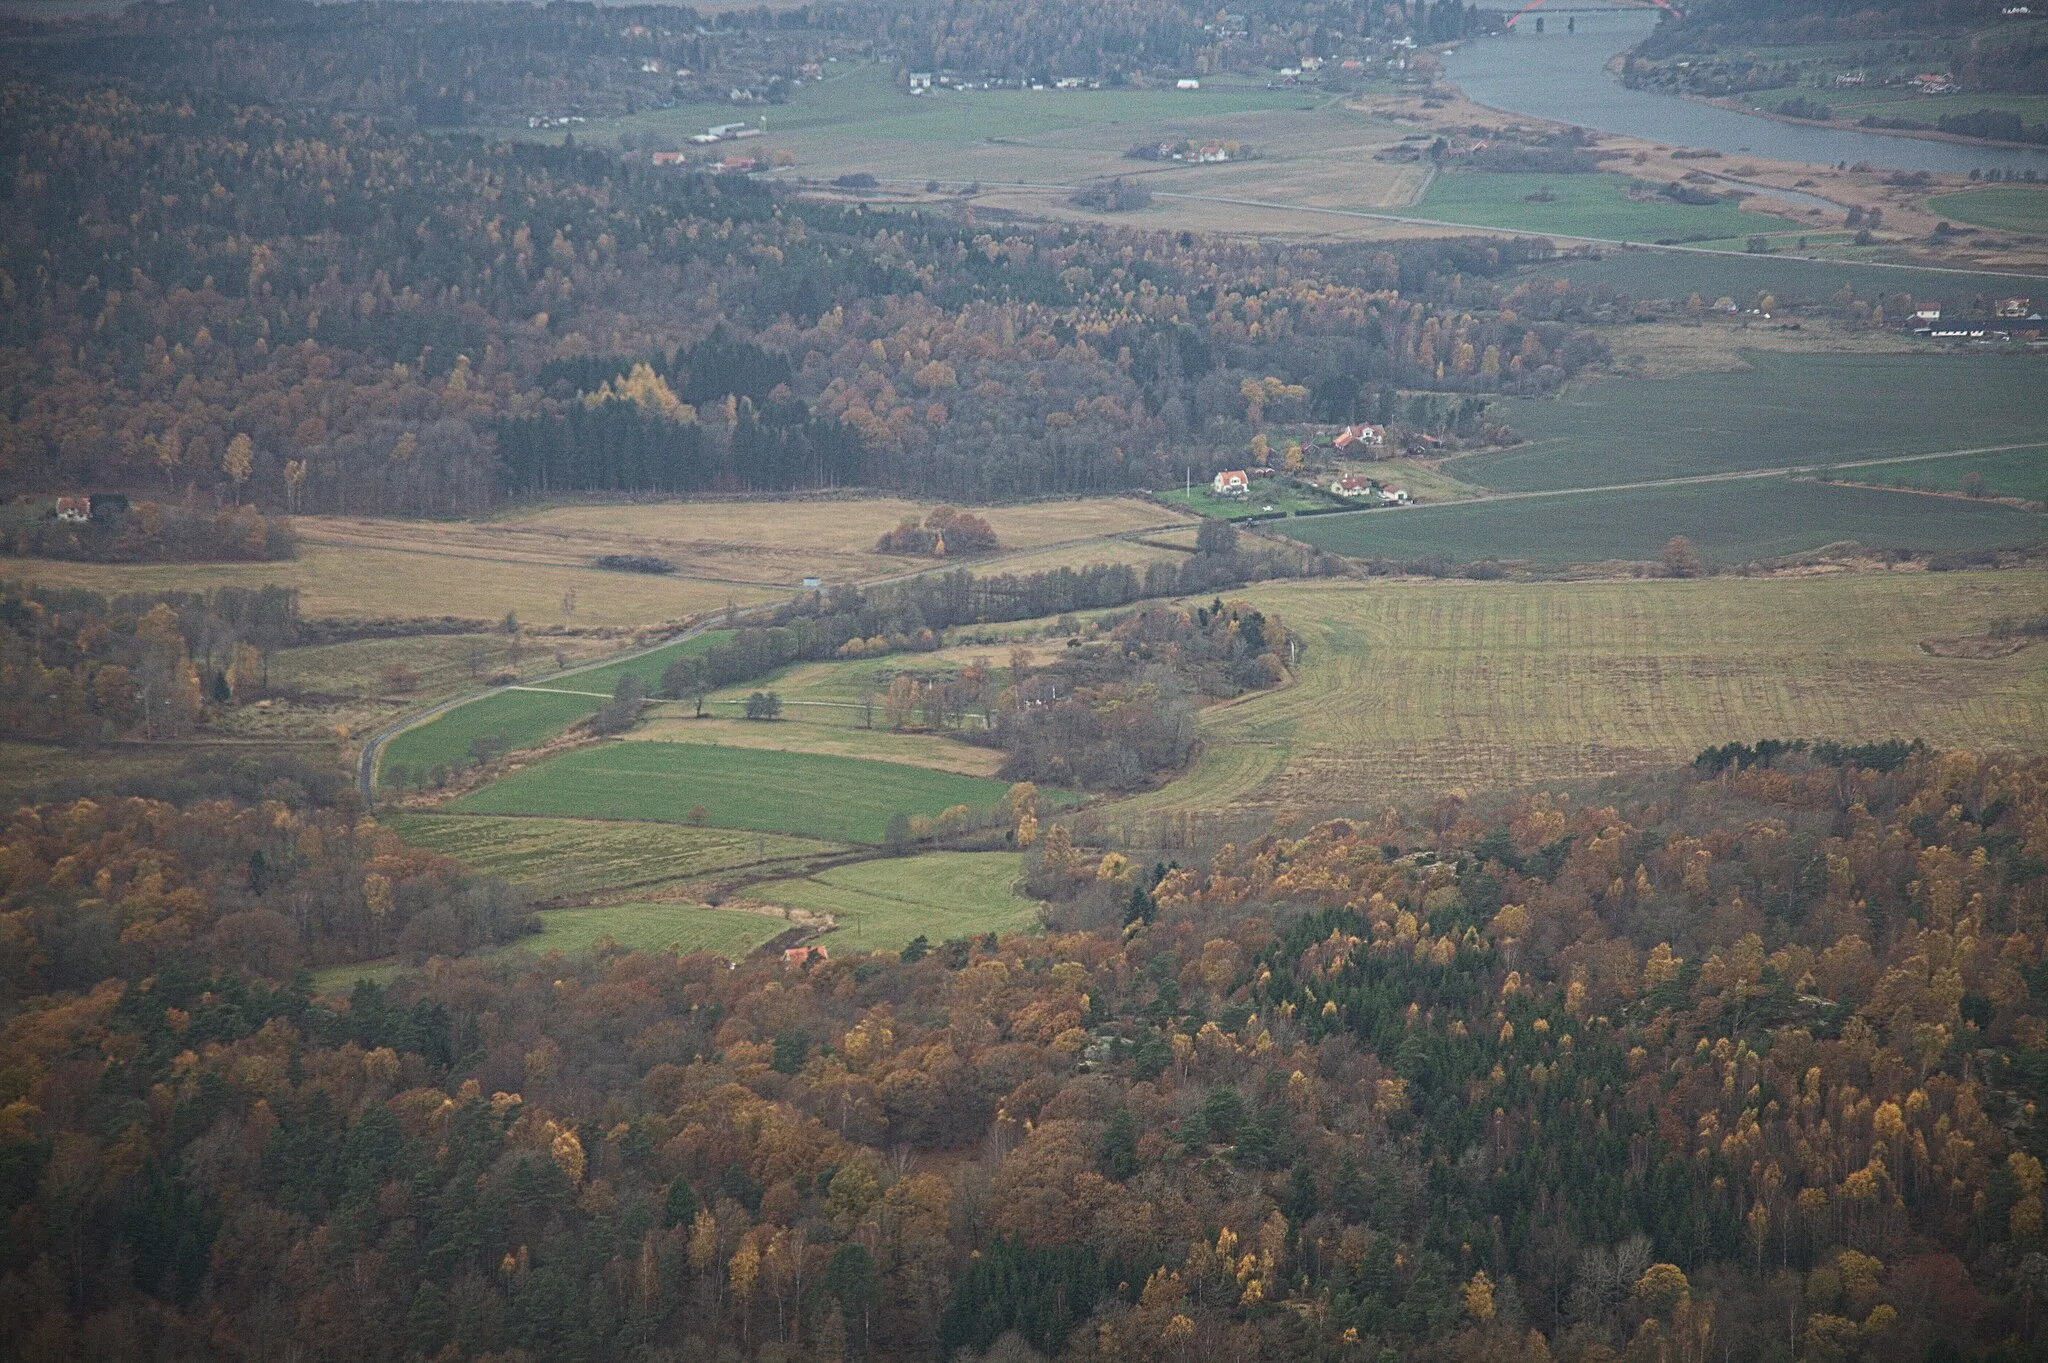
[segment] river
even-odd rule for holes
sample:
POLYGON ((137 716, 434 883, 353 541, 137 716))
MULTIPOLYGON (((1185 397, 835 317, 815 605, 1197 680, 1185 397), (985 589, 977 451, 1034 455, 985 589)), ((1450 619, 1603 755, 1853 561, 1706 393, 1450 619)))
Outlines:
POLYGON ((1470 40, 1449 55, 1446 73, 1472 100, 1499 110, 1673 145, 1776 160, 1828 165, 1859 162, 1890 170, 1966 173, 1973 169, 2032 170, 2048 178, 2048 150, 2020 149, 1804 126, 1737 112, 1671 95, 1629 89, 1604 68, 1613 57, 1640 42, 1659 22, 1652 12, 1576 13, 1576 33, 1567 32, 1566 15, 1549 16, 1544 34, 1534 33, 1534 14, 1524 17, 1509 35, 1470 40))

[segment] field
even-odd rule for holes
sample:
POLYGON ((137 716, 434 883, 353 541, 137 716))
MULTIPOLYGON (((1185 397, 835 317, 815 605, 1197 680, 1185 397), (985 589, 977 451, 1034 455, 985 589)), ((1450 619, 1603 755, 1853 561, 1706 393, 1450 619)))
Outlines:
POLYGON ((622 823, 587 820, 438 814, 396 811, 379 818, 410 843, 453 857, 480 874, 498 877, 527 888, 541 899, 556 899, 698 880, 766 863, 812 861, 844 850, 841 845, 760 832, 694 827, 670 823, 622 823))
POLYGON ((1747 307, 1762 293, 1771 293, 1783 304, 1825 301, 1846 285, 1864 299, 1904 292, 1919 300, 1967 301, 1978 295, 1999 296, 2028 287, 2026 281, 1995 275, 1904 269, 1734 253, 1705 254, 1642 250, 1615 251, 1596 259, 1568 260, 1542 266, 1538 274, 1566 278, 1587 287, 1605 284, 1631 297, 1683 300, 1697 292, 1708 302, 1725 295, 1747 307))
POLYGON ((539 914, 542 930, 492 954, 502 956, 517 952, 540 954, 558 950, 566 954, 589 950, 598 940, 609 937, 619 945, 638 951, 676 950, 682 953, 705 952, 738 959, 791 926, 779 916, 738 910, 717 910, 688 904, 657 902, 645 903, 624 902, 593 907, 550 910, 539 914))
POLYGON ((2048 437, 2048 420, 2037 397, 2042 371, 2035 357, 1980 355, 1820 355, 1756 352, 1749 355, 1750 370, 1650 382, 1595 382, 1575 386, 1562 398, 1503 402, 1497 410, 1529 443, 1507 451, 1449 460, 1444 471, 1471 482, 1509 491, 1598 486, 1740 469, 1783 467, 2038 442, 2048 437), (1642 438, 1648 429, 1659 432, 1654 442, 1642 438))
POLYGON ((460 706, 393 737, 379 755, 380 778, 389 783, 397 767, 404 767, 415 785, 430 770, 439 766, 459 767, 472 760, 471 745, 480 737, 491 736, 501 740, 500 749, 519 750, 534 747, 556 736, 577 721, 595 712, 611 693, 620 676, 630 672, 646 680, 651 689, 668 665, 680 657, 697 655, 732 636, 726 631, 713 631, 663 646, 638 658, 611 663, 532 686, 500 690, 460 706))
POLYGON ((1914 461, 1858 471, 1847 471, 1841 476, 1863 482, 1947 492, 1965 491, 1964 482, 1972 473, 1982 480, 1981 495, 2024 499, 2035 502, 2048 502, 2048 446, 2031 450, 1976 457, 1914 461))
POLYGON ((840 925, 825 939, 829 947, 844 950, 898 950, 912 938, 924 934, 933 944, 960 936, 1034 930, 1038 925, 1034 903, 1013 887, 1023 868, 1019 853, 936 852, 908 859, 884 858, 829 870, 815 877, 772 882, 749 891, 763 901, 833 915, 840 925))
POLYGON ((1309 640, 1297 686, 1203 712, 1204 751, 1189 774, 1155 793, 1105 808, 1103 818, 1143 845, 1156 835, 1156 818, 1176 811, 1225 812, 1235 808, 1362 814, 1454 787, 1477 791, 1525 782, 1601 775, 1689 757, 1711 744, 1764 737, 1922 737, 1933 745, 2039 753, 2048 748, 2048 650, 2038 646, 1995 660, 1938 658, 1920 648, 1920 639, 1977 632, 2048 593, 2048 573, 2026 572, 1891 573, 1554 584, 1443 583, 1283 584, 1248 590, 1255 604, 1281 614, 1309 640))
POLYGON ((1778 217, 1747 211, 1728 204, 1689 206, 1656 195, 1630 199, 1628 178, 1608 173, 1550 174, 1441 173, 1412 213, 1419 217, 1519 231, 1650 242, 1730 239, 1796 230, 1796 226, 1778 217), (1532 201, 1532 196, 1548 195, 1548 201, 1532 201))
POLYGON ((1162 499, 1204 516, 1237 519, 1273 512, 1293 513, 1301 511, 1326 509, 1336 504, 1331 497, 1278 476, 1253 482, 1250 495, 1244 498, 1228 498, 1215 496, 1206 480, 1195 483, 1194 487, 1162 491, 1158 494, 1162 499))
POLYGON ((2003 185, 1971 189, 1929 199, 1928 211, 1963 223, 2023 233, 2048 232, 2048 187, 2003 185))
POLYGON ((1793 554, 1839 542, 1936 552, 2025 547, 2048 539, 2048 517, 2002 505, 1781 478, 1762 479, 1481 501, 1439 507, 1390 510, 1288 523, 1287 535, 1326 550, 1354 557, 1408 560, 1440 555, 1455 563, 1494 559, 1552 565, 1608 560, 1654 561, 1671 536, 1685 534, 1709 563, 1741 563, 1793 554))
POLYGON ((982 809, 1000 802, 1008 787, 1002 782, 888 762, 816 754, 740 749, 696 743, 625 742, 575 750, 516 772, 456 801, 450 808, 461 813, 518 814, 684 822, 693 806, 703 805, 710 827, 756 829, 827 840, 879 844, 888 822, 897 813, 935 815, 958 803, 982 809))

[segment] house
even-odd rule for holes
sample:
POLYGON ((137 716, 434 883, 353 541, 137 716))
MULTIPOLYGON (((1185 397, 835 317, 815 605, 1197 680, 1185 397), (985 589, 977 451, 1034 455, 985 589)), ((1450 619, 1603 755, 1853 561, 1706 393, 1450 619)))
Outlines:
POLYGON ((1198 155, 1199 162, 1205 164, 1226 162, 1229 158, 1226 148, 1219 144, 1209 144, 1200 148, 1198 155))
POLYGON ((1404 489, 1383 489, 1378 493, 1382 503, 1395 504, 1407 504, 1410 500, 1410 494, 1404 489))
POLYGON ((1925 333, 1938 327, 1941 320, 1941 308, 1920 308, 1913 313, 1910 323, 1911 329, 1917 333, 1925 333))
POLYGON ((932 74, 928 72, 910 72, 908 76, 908 88, 912 94, 921 94, 929 92, 932 86, 932 74))
POLYGON ((1268 466, 1261 465, 1252 468, 1248 471, 1252 478, 1271 478, 1278 476, 1278 470, 1268 466))
POLYGON ((723 174, 748 174, 757 168, 756 158, 736 155, 726 157, 718 166, 718 171, 723 174))
POLYGON ((655 151, 651 156, 652 164, 658 167, 684 165, 687 161, 686 154, 679 150, 655 151))
POLYGON ((1181 78, 1176 81, 1175 89, 1183 91, 1192 91, 1201 89, 1199 80, 1191 78, 1181 78))
POLYGON ((1383 426, 1367 424, 1345 426, 1332 441, 1333 448, 1339 451, 1379 451, 1386 446, 1386 432, 1383 426))
POLYGON ((1354 475, 1347 475, 1334 480, 1330 485, 1330 492, 1335 495, 1349 498, 1369 495, 1377 491, 1377 484, 1372 480, 1354 475))
POLYGON ((640 69, 643 74, 661 75, 663 71, 663 63, 657 58, 649 58, 642 61, 640 69))
POLYGON ((822 584, 821 578, 816 576, 807 576, 801 579, 801 584, 804 590, 816 590, 820 588, 822 584))
POLYGON ((1995 306, 1995 315, 2001 319, 2021 319, 2027 316, 2031 300, 2024 297, 2013 297, 1997 300, 1995 306))
POLYGON ((55 518, 61 521, 76 523, 83 523, 91 520, 91 505, 90 498, 83 496, 60 496, 56 501, 55 518))
POLYGON ((1240 468, 1218 472, 1212 481, 1212 493, 1217 496, 1232 497, 1245 497, 1249 490, 1249 478, 1246 472, 1240 468))
POLYGON ((799 946, 787 949, 783 952, 786 965, 795 968, 803 968, 814 962, 823 962, 829 960, 829 953, 824 946, 799 946))

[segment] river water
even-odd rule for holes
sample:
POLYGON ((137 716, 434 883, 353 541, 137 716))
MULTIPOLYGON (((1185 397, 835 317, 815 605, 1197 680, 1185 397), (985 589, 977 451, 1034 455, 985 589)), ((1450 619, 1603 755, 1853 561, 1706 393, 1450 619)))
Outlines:
POLYGON ((1658 23, 1653 12, 1619 11, 1606 14, 1576 14, 1576 33, 1566 32, 1566 16, 1550 16, 1544 34, 1535 34, 1532 15, 1523 18, 1509 35, 1471 40, 1449 54, 1446 73, 1471 99, 1495 109, 1678 146, 1815 164, 1862 163, 1889 170, 1967 173, 1972 169, 2033 170, 2048 177, 2048 150, 1978 146, 1945 141, 1810 127, 1744 114, 1672 95, 1627 89, 1604 68, 1610 59, 1641 41, 1658 23))

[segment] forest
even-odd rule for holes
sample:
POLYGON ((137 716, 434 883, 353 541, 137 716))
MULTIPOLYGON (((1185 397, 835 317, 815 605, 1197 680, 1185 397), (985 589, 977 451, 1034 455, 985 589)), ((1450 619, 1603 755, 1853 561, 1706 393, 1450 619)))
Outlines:
POLYGON ((282 802, 71 802, 16 813, 0 853, 5 1072, 0 1072, 0 1330, 13 1356, 764 1359, 974 1357, 1100 1359, 2002 1359, 2038 1357, 2048 1266, 2039 1102, 2048 1098, 2048 766, 1966 754, 1781 745, 1584 796, 1458 794, 1225 845, 1175 868, 1082 849, 1055 823, 1030 850, 1037 882, 1065 882, 1072 919, 1060 930, 786 964, 626 953, 446 961, 344 998, 312 991, 298 964, 396 932, 455 946, 517 929, 517 907, 364 822, 282 802))
MULTIPOLYGON (((1085 226, 977 224, 971 211, 871 211, 744 179, 660 172, 631 152, 430 132, 389 112, 241 100, 168 64, 118 70, 118 45, 64 39, 5 46, 7 116, 0 133, 0 488, 13 492, 119 490, 169 506, 252 502, 267 511, 418 515, 467 514, 510 498, 588 490, 681 493, 872 485, 979 500, 1153 486, 1170 480, 1189 451, 1238 459, 1260 423, 1385 418, 1401 392, 1540 393, 1605 360, 1605 343, 1584 321, 1613 309, 1612 292, 1510 279, 1531 244, 1470 240, 1305 247, 1085 226)), ((262 52, 252 27, 168 8, 161 20, 196 26, 223 53, 262 52)))

